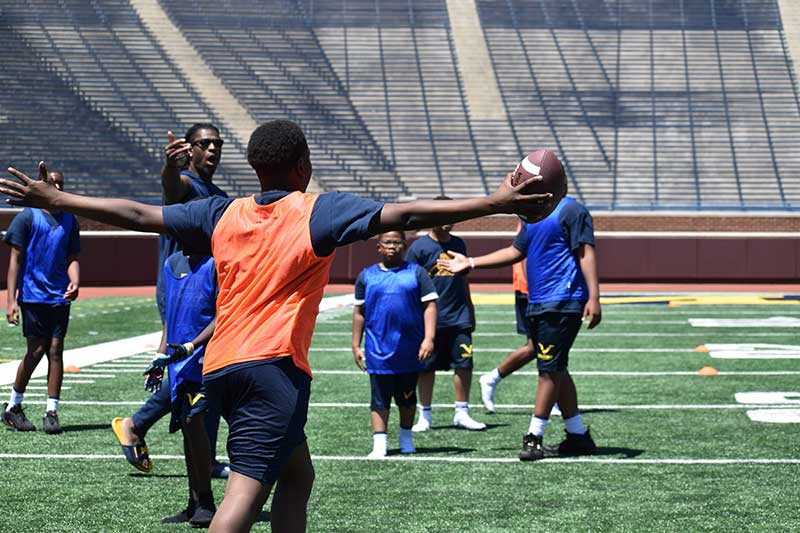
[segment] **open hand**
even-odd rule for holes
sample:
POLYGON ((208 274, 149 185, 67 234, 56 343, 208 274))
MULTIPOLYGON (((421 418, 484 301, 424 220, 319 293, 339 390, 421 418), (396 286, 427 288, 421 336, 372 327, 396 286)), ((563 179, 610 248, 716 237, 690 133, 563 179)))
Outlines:
POLYGON ((437 266, 453 274, 458 274, 467 271, 472 267, 468 257, 460 253, 453 251, 447 251, 447 254, 453 259, 437 259, 437 266))
POLYGON ((168 143, 165 147, 166 166, 175 169, 180 169, 186 167, 191 149, 191 144, 187 143, 185 139, 181 138, 176 140, 172 131, 167 131, 168 143))
POLYGON ((35 207, 47 209, 53 207, 55 199, 62 193, 47 179, 47 171, 44 161, 38 163, 39 179, 33 179, 12 167, 7 168, 9 173, 16 177, 18 181, 4 179, 0 179, 0 193, 11 197, 5 200, 9 205, 35 207))
POLYGON ((532 184, 543 181, 542 176, 533 176, 513 186, 511 183, 514 173, 508 173, 497 189, 491 196, 492 201, 503 213, 524 214, 529 219, 543 219, 552 211, 551 206, 554 197, 551 193, 539 194, 524 194, 522 191, 532 184))

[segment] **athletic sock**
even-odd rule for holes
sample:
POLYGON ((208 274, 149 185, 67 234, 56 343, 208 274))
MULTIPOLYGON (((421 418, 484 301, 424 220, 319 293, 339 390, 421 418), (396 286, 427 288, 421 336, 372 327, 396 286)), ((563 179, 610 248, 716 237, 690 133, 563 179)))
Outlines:
POLYGON ((547 425, 550 419, 545 419, 537 417, 535 415, 531 417, 531 421, 529 426, 528 433, 539 437, 543 436, 547 425))
POLYGON ((495 385, 505 377, 500 374, 499 368, 495 368, 488 373, 486 379, 490 384, 495 385))
POLYGON ((454 406, 455 414, 458 415, 458 414, 463 413, 467 415, 469 415, 469 402, 462 402, 456 401, 454 406))
POLYGON ((55 397, 48 397, 46 401, 46 412, 57 412, 59 402, 59 398, 55 397))
POLYGON ((372 454, 386 455, 388 448, 388 436, 386 432, 374 432, 373 435, 373 447, 372 454))
POLYGON ((432 423, 432 408, 429 404, 428 406, 421 405, 420 417, 426 420, 429 424, 432 423))
POLYGON ((24 393, 17 392, 15 388, 12 385, 12 392, 11 390, 10 400, 6 409, 8 412, 14 407, 18 405, 22 404, 23 400, 24 393))
POLYGON ((399 431, 399 444, 401 453, 412 453, 415 449, 413 442, 413 433, 411 428, 403 428, 401 427, 399 431))
POLYGON ((581 415, 579 413, 574 416, 570 418, 564 420, 564 425, 565 423, 567 433, 573 434, 584 435, 586 432, 586 428, 582 421, 581 415))

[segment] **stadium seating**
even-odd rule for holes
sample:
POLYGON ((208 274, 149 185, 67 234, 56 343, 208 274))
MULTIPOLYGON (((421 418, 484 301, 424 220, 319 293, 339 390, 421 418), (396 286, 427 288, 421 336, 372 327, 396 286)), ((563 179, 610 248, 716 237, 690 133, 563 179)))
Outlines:
MULTIPOLYGON (((382 199, 443 194, 458 197, 490 191, 521 155, 541 146, 556 149, 569 169, 571 192, 594 209, 800 209, 800 150, 800 99, 784 39, 777 0, 538 0, 475 0, 507 115, 491 121, 470 116, 445 0, 395 2, 372 0, 196 0, 189 11, 179 0, 160 0, 161 7, 256 122, 284 116, 303 125, 311 144, 316 175, 324 189, 350 191, 382 199)), ((2 23, 21 47, 3 52, 4 77, 21 76, 30 68, 49 79, 53 91, 105 124, 106 138, 124 138, 146 163, 118 163, 128 169, 149 165, 148 188, 158 189, 155 175, 165 132, 200 120, 220 122, 212 102, 205 101, 144 26, 128 2, 112 0, 28 0, 0 5, 2 23), (5 68, 21 55, 30 59, 5 68)), ((217 180, 236 196, 257 188, 245 160, 242 143, 223 128, 223 135, 230 140, 217 180)), ((36 138, 36 124, 25 121, 19 139, 36 138)), ((105 165, 88 157, 82 169, 105 165)), ((24 108, 24 103, 3 103, 4 107, 24 108)))

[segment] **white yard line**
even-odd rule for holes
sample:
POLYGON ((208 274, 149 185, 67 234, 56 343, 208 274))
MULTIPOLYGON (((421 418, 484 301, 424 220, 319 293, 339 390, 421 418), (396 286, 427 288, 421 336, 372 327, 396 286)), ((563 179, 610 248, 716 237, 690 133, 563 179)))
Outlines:
MULTIPOLYGON (((160 341, 161 332, 157 332, 135 337, 78 348, 65 351, 63 357, 64 367, 73 366, 82 368, 99 363, 141 353, 151 349, 160 341)), ((13 383, 19 364, 19 360, 0 364, 0 385, 13 383)), ((43 358, 31 377, 47 376, 48 364, 46 358, 43 358)))
MULTIPOLYGON (((569 353, 672 353, 679 353, 684 354, 697 353, 694 349, 648 348, 571 348, 569 353)), ((483 348, 479 346, 475 348, 475 353, 482 352, 509 353, 523 344, 520 339, 520 344, 510 348, 483 348)), ((352 352, 351 347, 331 347, 329 348, 312 348, 308 354, 331 352, 352 352)))
MULTIPOLYGON (((764 407, 764 404, 636 404, 623 405, 607 404, 587 405, 581 404, 581 410, 706 410, 751 409, 764 407)), ((145 400, 135 401, 100 401, 62 400, 59 405, 84 406, 113 406, 142 405, 145 400)), ((354 408, 365 409, 369 408, 370 403, 352 402, 319 402, 308 404, 312 408, 354 408)), ((495 404, 498 409, 532 409, 534 404, 495 404)), ((432 405, 437 408, 453 408, 453 403, 432 405)), ((796 404, 787 403, 783 404, 770 404, 770 406, 783 406, 796 408, 796 404)), ((25 404, 45 404, 45 401, 32 401, 25 404)))
MULTIPOLYGON (((612 377, 621 376, 698 376, 698 371, 571 371, 570 374, 574 376, 607 376, 612 377)), ((721 371, 716 375, 721 376, 783 376, 800 375, 800 371, 721 371)), ((357 370, 313 370, 314 375, 363 375, 364 372, 357 370)), ((537 371, 517 371, 512 375, 533 376, 539 375, 537 371)), ((489 372, 474 372, 475 375, 487 374, 489 372)), ((440 374, 452 374, 452 371, 444 371, 440 374)))
MULTIPOLYGON (((639 458, 607 458, 594 456, 590 457, 546 458, 537 463, 587 463, 610 464, 697 465, 763 464, 761 465, 800 464, 800 459, 794 458, 664 458, 643 459, 639 458)), ((380 461, 411 462, 477 463, 520 463, 519 459, 512 457, 459 457, 445 456, 439 457, 416 454, 414 455, 391 455, 380 461)), ((98 454, 38 454, 0 453, 0 459, 89 460, 98 460, 121 461, 125 459, 120 455, 98 454)), ((338 456, 312 455, 312 460, 316 461, 349 462, 366 462, 365 456, 338 456)), ((185 460, 184 455, 151 455, 153 460, 172 460, 181 461, 185 460)), ((223 461, 228 461, 228 457, 217 457, 223 461)))
MULTIPOLYGON (((723 337, 727 338, 732 337, 795 337, 798 333, 794 327, 794 330, 785 332, 763 332, 741 333, 719 332, 608 332, 597 332, 593 331, 584 333, 587 338, 594 337, 613 337, 618 338, 641 337, 670 337, 674 338, 697 337, 723 337)), ((472 338, 479 337, 513 337, 517 336, 523 338, 515 331, 507 332, 477 332, 472 334, 472 338)), ((351 339, 351 331, 316 331, 313 336, 336 336, 351 339)))

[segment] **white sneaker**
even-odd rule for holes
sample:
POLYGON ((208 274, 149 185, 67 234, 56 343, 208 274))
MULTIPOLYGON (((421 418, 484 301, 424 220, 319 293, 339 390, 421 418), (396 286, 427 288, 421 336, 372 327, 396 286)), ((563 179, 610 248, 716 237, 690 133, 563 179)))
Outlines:
POLYGON ((485 374, 480 377, 479 382, 480 384, 482 404, 488 413, 495 413, 494 392, 497 383, 492 382, 490 374, 485 374))
POLYGON ((386 452, 381 450, 372 450, 372 452, 366 456, 366 459, 370 460, 383 459, 386 457, 386 452))
POLYGON ((471 418, 468 413, 464 412, 456 413, 453 420, 454 425, 459 428, 474 431, 478 431, 485 430, 487 426, 483 423, 477 421, 471 418))
POLYGON ((418 421, 412 428, 412 432, 423 432, 427 431, 431 429, 431 424, 426 418, 420 417, 418 421))

